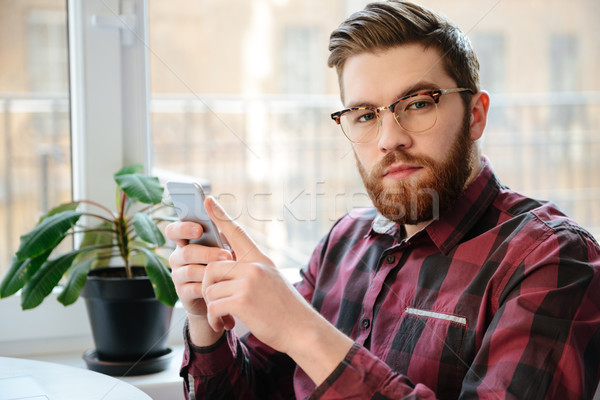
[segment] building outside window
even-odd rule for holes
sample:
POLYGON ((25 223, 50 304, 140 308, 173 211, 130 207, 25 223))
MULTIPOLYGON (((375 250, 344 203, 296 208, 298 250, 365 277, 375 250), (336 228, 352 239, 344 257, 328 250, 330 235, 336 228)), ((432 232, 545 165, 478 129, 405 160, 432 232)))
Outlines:
POLYGON ((5 272, 18 245, 19 236, 29 230, 41 215, 54 205, 71 199, 71 167, 68 72, 67 20, 66 2, 58 0, 32 1, 25 0, 3 3, 3 11, 0 15, 0 57, 3 61, 0 70, 0 184, 0 278, 5 272))

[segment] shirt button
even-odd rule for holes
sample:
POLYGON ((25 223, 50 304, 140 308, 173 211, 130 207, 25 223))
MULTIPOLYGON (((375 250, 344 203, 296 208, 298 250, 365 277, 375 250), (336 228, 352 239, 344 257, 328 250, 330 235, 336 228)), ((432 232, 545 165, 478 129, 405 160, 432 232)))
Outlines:
POLYGON ((385 258, 385 263, 389 264, 393 264, 395 261, 395 257, 392 255, 387 255, 385 258))
POLYGON ((364 318, 361 322, 361 324, 364 329, 368 329, 370 325, 370 320, 368 318, 364 318))

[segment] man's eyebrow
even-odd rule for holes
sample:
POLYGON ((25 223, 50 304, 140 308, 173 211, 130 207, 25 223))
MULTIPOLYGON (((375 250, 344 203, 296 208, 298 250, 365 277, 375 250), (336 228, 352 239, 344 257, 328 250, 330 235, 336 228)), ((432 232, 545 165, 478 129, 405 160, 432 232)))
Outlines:
POLYGON ((399 95, 397 98, 398 99, 417 93, 417 92, 430 91, 439 89, 439 85, 433 83, 428 81, 419 81, 411 86, 399 95))
POLYGON ((346 105, 346 108, 364 107, 371 108, 376 108, 380 106, 374 104, 363 102, 355 102, 357 103, 353 103, 346 105))
MULTIPOLYGON (((395 98, 396 100, 419 92, 430 91, 439 89, 439 85, 433 83, 428 81, 420 81, 412 85, 402 92, 395 98)), ((345 106, 348 108, 361 107, 376 108, 384 105, 379 104, 379 105, 358 101, 360 102, 351 103, 345 106)))

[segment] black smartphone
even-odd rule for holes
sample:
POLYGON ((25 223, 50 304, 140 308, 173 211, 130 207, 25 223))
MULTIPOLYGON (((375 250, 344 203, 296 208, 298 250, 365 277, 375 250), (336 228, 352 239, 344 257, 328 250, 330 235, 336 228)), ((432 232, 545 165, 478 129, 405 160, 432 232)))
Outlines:
POLYGON ((190 243, 199 244, 210 247, 217 247, 224 248, 223 242, 217 227, 211 219, 209 218, 204 206, 205 194, 200 184, 195 182, 178 182, 168 181, 167 188, 177 214, 178 218, 183 221, 190 221, 202 224, 204 234, 198 239, 190 240, 190 243))

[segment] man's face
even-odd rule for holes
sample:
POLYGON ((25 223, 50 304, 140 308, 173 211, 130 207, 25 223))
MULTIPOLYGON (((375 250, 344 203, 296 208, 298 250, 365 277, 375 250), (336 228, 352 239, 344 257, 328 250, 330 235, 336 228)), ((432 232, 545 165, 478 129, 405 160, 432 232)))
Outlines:
MULTIPOLYGON (((436 218, 439 212, 450 207, 461 193, 472 172, 472 154, 474 143, 470 136, 470 111, 466 110, 459 94, 443 94, 438 104, 438 118, 434 127, 422 133, 410 133, 399 126, 390 112, 383 111, 379 136, 371 142, 353 145, 358 166, 366 188, 375 206, 386 217, 399 223, 415 225, 436 218)), ((344 106, 371 106, 376 107, 390 104, 398 98, 418 91, 455 88, 457 83, 444 72, 439 53, 436 49, 425 50, 421 45, 407 45, 376 53, 366 53, 351 57, 346 61, 343 72, 344 106)))

